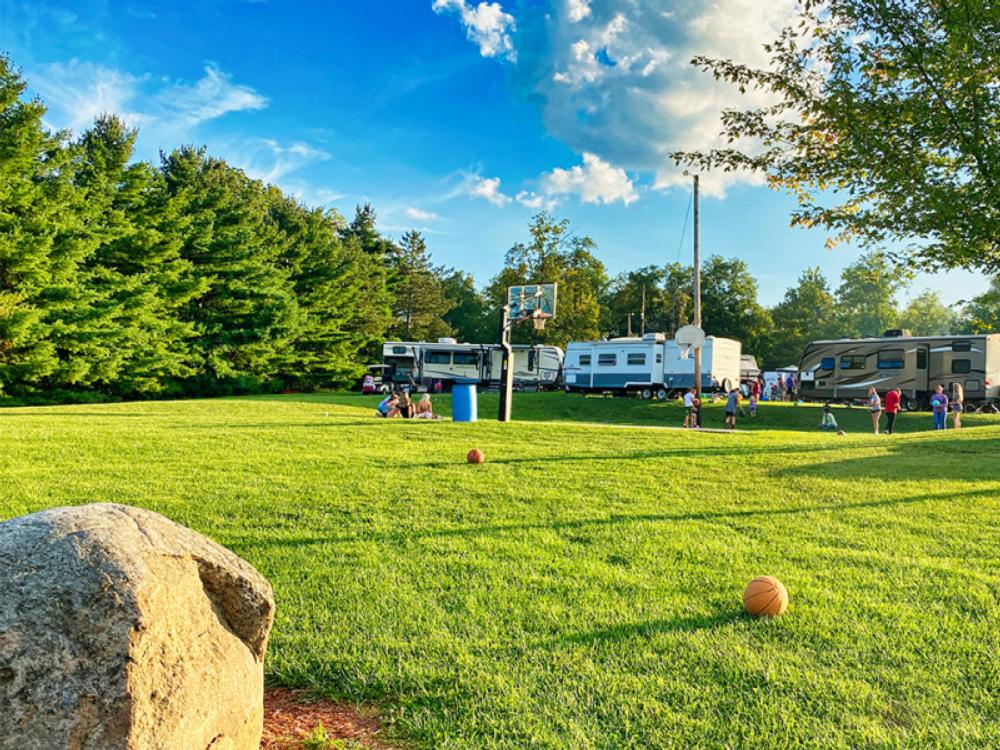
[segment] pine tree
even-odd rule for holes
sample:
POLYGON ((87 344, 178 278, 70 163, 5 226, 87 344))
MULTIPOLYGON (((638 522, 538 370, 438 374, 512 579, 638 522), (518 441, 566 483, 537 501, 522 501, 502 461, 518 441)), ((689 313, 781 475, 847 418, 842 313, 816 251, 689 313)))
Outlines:
POLYGON ((449 302, 445 295, 441 278, 443 272, 432 267, 425 240, 419 231, 413 230, 403 235, 393 266, 394 290, 393 314, 395 319, 393 334, 406 340, 433 340, 440 336, 450 336, 454 331, 441 317, 450 309, 449 302))
POLYGON ((206 156, 204 152, 187 146, 164 157, 162 168, 169 196, 176 197, 183 220, 181 257, 192 264, 192 271, 203 290, 190 299, 180 310, 181 320, 193 324, 197 336, 192 343, 193 363, 199 374, 199 387, 222 391, 260 387, 276 374, 281 362, 286 360, 301 321, 288 269, 277 264, 280 253, 276 229, 271 219, 264 187, 222 161, 206 156))

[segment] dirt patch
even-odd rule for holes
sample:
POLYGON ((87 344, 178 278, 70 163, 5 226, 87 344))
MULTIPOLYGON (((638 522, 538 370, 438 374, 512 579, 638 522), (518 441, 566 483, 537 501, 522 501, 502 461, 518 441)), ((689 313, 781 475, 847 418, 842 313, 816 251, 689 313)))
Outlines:
POLYGON ((382 730, 378 717, 373 713, 364 712, 351 704, 317 700, 306 692, 284 688, 270 688, 265 691, 264 706, 264 727, 261 750, 301 750, 305 747, 316 748, 327 747, 348 750, 356 748, 368 748, 372 750, 392 750, 392 746, 381 739, 382 730), (329 740, 326 745, 315 739, 307 746, 306 739, 324 736, 329 740), (321 723, 323 730, 316 730, 321 723))

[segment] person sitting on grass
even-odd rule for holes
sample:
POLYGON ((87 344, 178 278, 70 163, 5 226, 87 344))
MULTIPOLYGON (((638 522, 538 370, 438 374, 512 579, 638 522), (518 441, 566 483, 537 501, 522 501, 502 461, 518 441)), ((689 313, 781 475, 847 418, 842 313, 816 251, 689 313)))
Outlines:
POLYGON ((400 416, 400 412, 398 407, 399 397, 396 393, 391 393, 377 405, 376 416, 383 418, 391 418, 400 416))
POLYGON ((434 414, 433 411, 430 394, 425 393, 416 405, 415 412, 416 419, 439 419, 440 417, 434 414))
POLYGON ((399 398, 398 409, 401 416, 406 419, 414 417, 415 413, 415 406, 412 401, 408 392, 404 391, 399 398))
POLYGON ((728 395, 725 410, 725 425, 727 429, 736 430, 736 418, 737 412, 740 408, 741 395, 737 388, 733 388, 728 395))
POLYGON ((824 404, 822 414, 821 421, 818 427, 822 430, 837 431, 839 428, 838 424, 832 412, 829 402, 824 404))

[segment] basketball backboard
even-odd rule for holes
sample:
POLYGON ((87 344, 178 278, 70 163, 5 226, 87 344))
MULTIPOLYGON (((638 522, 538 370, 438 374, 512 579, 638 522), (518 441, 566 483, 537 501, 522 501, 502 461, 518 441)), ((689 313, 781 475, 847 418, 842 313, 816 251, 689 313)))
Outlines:
POLYGON ((508 288, 508 319, 512 322, 530 319, 543 320, 555 317, 557 297, 557 283, 512 286, 508 288))
POLYGON ((704 344, 706 336, 704 331, 698 326, 694 325, 686 325, 676 331, 674 338, 680 349, 680 355, 682 359, 686 359, 690 350, 701 348, 704 344))

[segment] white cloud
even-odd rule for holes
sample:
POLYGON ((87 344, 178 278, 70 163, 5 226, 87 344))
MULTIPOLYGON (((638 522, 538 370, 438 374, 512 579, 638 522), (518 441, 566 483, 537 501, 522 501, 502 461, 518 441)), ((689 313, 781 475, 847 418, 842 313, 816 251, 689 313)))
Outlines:
POLYGON ((484 178, 478 175, 468 175, 460 188, 459 192, 470 196, 484 199, 496 206, 501 207, 511 202, 511 197, 500 191, 501 178, 484 178))
POLYGON ((581 21, 592 14, 590 4, 591 0, 566 0, 566 9, 569 20, 575 23, 581 21))
POLYGON ((204 67, 204 76, 194 83, 176 83, 161 91, 157 98, 159 103, 167 113, 171 114, 192 125, 217 118, 228 113, 249 110, 259 110, 268 106, 268 100, 251 87, 233 83, 231 75, 221 70, 212 63, 204 67))
MULTIPOLYGON (((726 145, 719 135, 721 111, 766 103, 765 95, 754 91, 743 94, 689 64, 694 55, 732 58, 751 65, 766 66, 769 60, 762 45, 776 38, 781 29, 796 17, 797 0, 775 0, 766 4, 753 0, 715 0, 710 3, 691 3, 678 0, 549 0, 553 7, 562 6, 566 12, 521 14, 518 18, 518 64, 510 69, 515 87, 524 99, 539 106, 547 132, 579 153, 590 153, 631 172, 654 173, 657 188, 689 183, 668 155, 674 151, 704 149, 726 145), (590 12, 584 16, 579 6, 586 5, 590 12)), ((722 195, 729 183, 758 181, 755 177, 737 174, 703 175, 702 185, 707 194, 722 195)))
POLYGON ((424 210, 414 207, 407 207, 404 212, 408 217, 418 221, 435 221, 440 219, 439 215, 433 212, 424 210))
POLYGON ((555 208, 558 202, 553 198, 547 197, 533 191, 521 190, 515 197, 518 203, 528 208, 538 210, 540 209, 551 210, 555 208))
POLYGON ((483 57, 502 57, 512 61, 516 61, 516 52, 511 35, 515 28, 515 19, 511 14, 504 12, 499 2, 481 2, 472 6, 465 0, 434 0, 432 7, 436 13, 451 11, 458 13, 468 39, 477 45, 483 57))
POLYGON ((638 199, 639 195, 624 169, 613 166, 591 153, 584 153, 582 166, 575 166, 568 170, 557 168, 543 175, 540 180, 543 192, 547 195, 552 196, 575 194, 585 203, 595 203, 609 204, 621 200, 626 206, 638 199))
POLYGON ((284 184, 283 179, 295 172, 309 165, 330 159, 331 155, 324 151, 301 142, 284 145, 272 139, 240 139, 217 141, 213 144, 230 163, 241 169, 251 178, 288 188, 291 193, 298 198, 303 186, 296 184, 284 184))
POLYGON ((49 108, 49 121, 79 131, 89 126, 96 116, 105 113, 117 114, 131 126, 149 129, 164 140, 185 138, 196 125, 232 112, 264 109, 268 104, 268 99, 249 86, 233 83, 231 75, 212 64, 205 66, 203 76, 194 82, 172 81, 147 75, 139 75, 73 58, 66 62, 43 65, 28 72, 28 78, 49 108))
POLYGON ((105 113, 116 113, 134 128, 148 122, 149 116, 130 110, 130 104, 145 79, 114 69, 73 58, 64 63, 55 63, 44 65, 31 72, 30 81, 55 116, 49 115, 50 121, 56 122, 59 127, 67 127, 79 131, 91 125, 96 117, 105 113))

